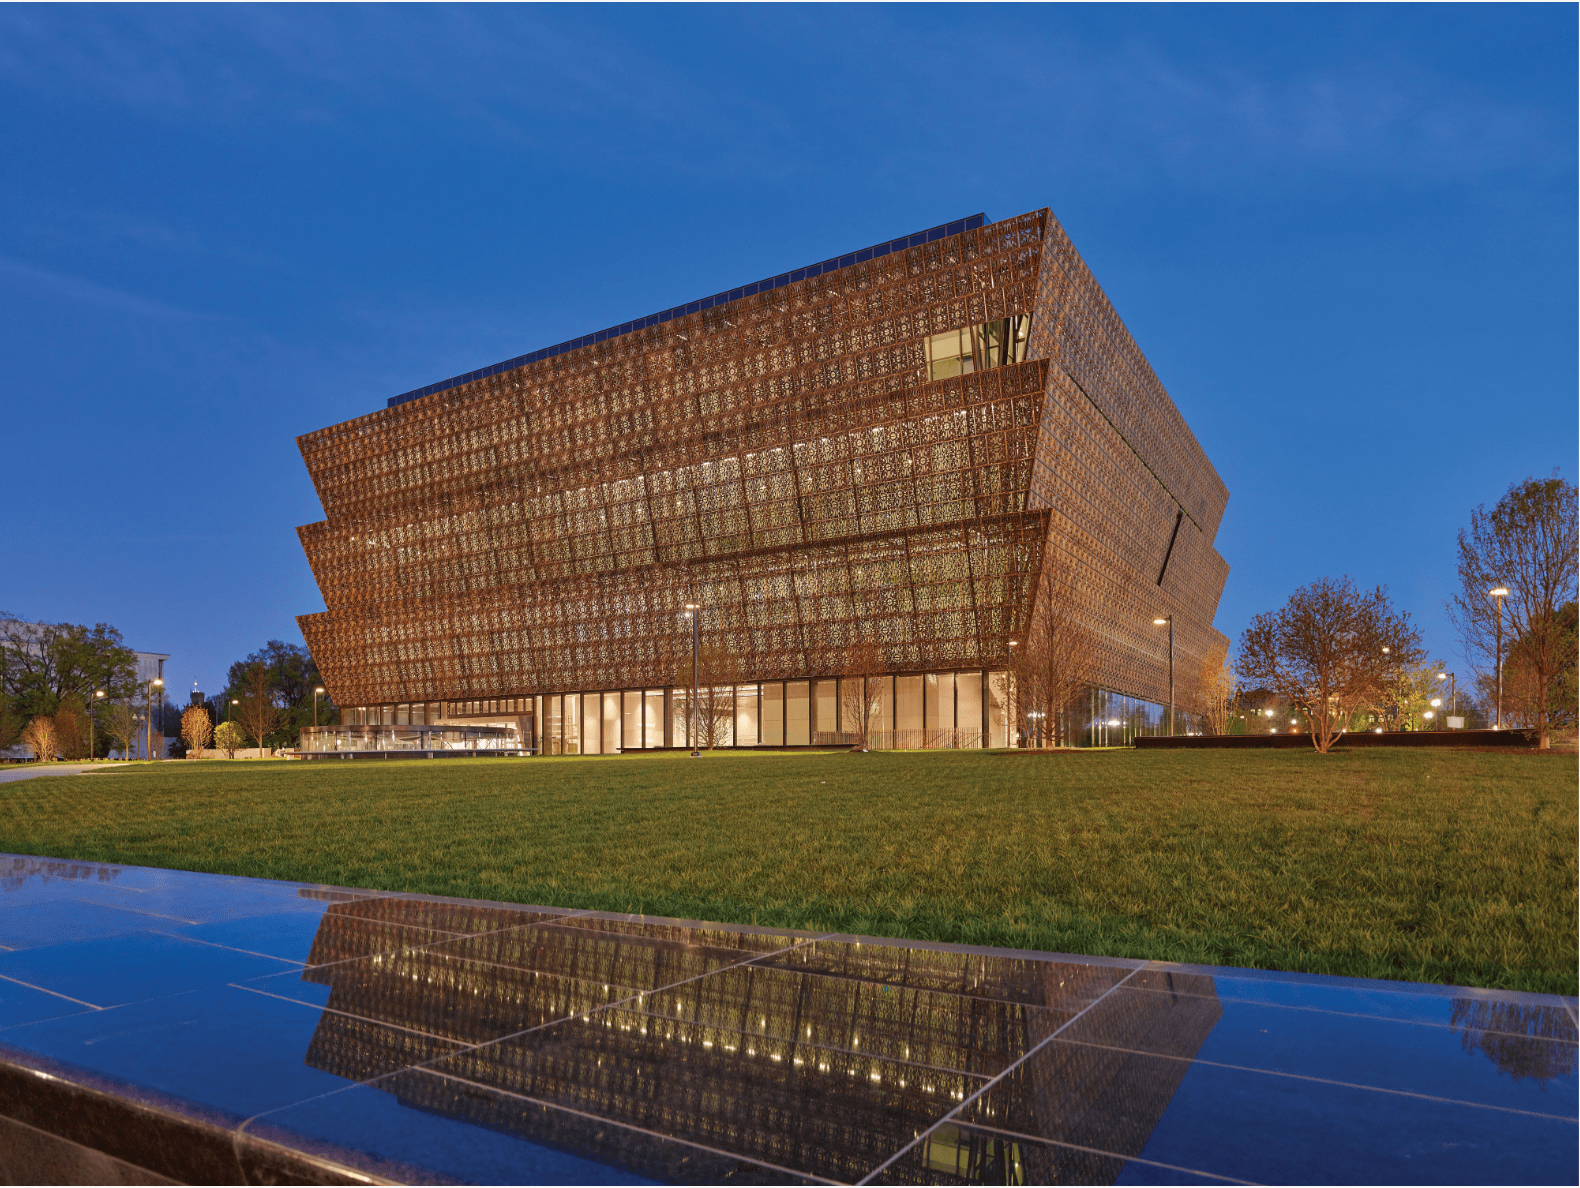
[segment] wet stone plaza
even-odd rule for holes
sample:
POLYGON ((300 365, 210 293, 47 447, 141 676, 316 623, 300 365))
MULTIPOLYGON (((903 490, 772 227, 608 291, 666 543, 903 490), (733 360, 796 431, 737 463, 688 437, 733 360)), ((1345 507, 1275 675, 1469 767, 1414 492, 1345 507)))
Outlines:
POLYGON ((5 855, 0 858, 0 1176, 6 1182, 920 1183, 1575 1183, 1577 1172, 1575 1000, 1551 996, 809 934, 5 855))

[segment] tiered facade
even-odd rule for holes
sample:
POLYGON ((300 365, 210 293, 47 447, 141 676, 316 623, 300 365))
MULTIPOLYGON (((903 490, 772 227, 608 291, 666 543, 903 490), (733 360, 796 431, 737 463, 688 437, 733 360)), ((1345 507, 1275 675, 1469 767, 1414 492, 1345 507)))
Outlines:
POLYGON ((1212 546, 1228 493, 1158 380, 1057 222, 1043 210, 989 225, 979 216, 710 298, 391 400, 388 408, 298 439, 327 518, 298 531, 328 609, 298 620, 332 694, 352 722, 509 721, 548 753, 682 744, 692 653, 687 603, 699 607, 703 683, 729 686, 732 707, 714 737, 742 745, 813 742, 843 727, 837 678, 881 679, 886 731, 898 745, 1003 745, 1015 736, 1008 646, 1025 633, 1038 586, 1054 568, 1079 605, 1095 687, 1147 703, 1168 702, 1167 649, 1153 619, 1174 615, 1177 670, 1195 668, 1227 642, 1211 626, 1228 568, 1212 546))

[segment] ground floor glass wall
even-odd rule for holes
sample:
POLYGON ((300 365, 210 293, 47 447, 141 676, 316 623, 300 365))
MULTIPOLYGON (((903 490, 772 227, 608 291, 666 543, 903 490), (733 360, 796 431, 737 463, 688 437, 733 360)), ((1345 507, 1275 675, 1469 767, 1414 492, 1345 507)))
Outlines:
MULTIPOLYGON (((1065 710, 1051 717, 1018 710, 1010 673, 969 671, 744 683, 703 689, 692 707, 688 688, 575 692, 542 696, 347 708, 343 716, 347 726, 420 726, 491 717, 520 731, 524 746, 547 755, 605 754, 670 747, 841 746, 860 742, 862 704, 868 707, 867 746, 876 749, 935 749, 1033 746, 1126 746, 1139 736, 1169 733, 1168 707, 1105 689, 1088 688, 1065 710)), ((1189 734, 1198 728, 1189 714, 1176 713, 1176 732, 1189 734)))
POLYGON ((551 755, 592 754, 670 747, 840 746, 858 743, 863 696, 870 708, 867 744, 875 749, 935 749, 1010 745, 1010 689, 1006 674, 976 671, 891 676, 746 683, 702 689, 693 706, 689 689, 680 688, 556 694, 533 699, 541 753, 551 755))

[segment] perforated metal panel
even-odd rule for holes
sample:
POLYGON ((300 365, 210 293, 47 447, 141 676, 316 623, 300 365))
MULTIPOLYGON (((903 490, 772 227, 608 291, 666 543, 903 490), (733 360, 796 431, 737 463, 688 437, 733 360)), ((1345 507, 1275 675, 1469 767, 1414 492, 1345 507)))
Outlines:
POLYGON ((1057 223, 1043 211, 964 231, 654 323, 435 392, 298 439, 327 518, 298 531, 328 610, 298 620, 337 704, 359 705, 670 685, 691 642, 683 605, 700 603, 703 644, 736 658, 740 680, 850 673, 850 648, 875 643, 889 672, 1004 666, 1008 640, 1023 630, 1043 565, 1074 566, 1095 636, 1101 684, 1166 701, 1166 660, 1151 619, 1172 610, 1182 657, 1224 645, 1210 624, 1227 570, 1211 544, 1228 493, 1057 223), (978 361, 983 370, 931 381, 925 344, 932 335, 1030 314, 1030 347, 978 361))

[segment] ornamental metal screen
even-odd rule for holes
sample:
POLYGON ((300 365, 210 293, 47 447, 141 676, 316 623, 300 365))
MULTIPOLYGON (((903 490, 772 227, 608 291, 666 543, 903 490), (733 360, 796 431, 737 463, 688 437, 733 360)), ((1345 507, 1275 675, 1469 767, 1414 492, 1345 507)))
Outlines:
POLYGON ((1197 664, 1227 643, 1210 625, 1228 568, 1211 546, 1228 493, 1145 360, 1051 214, 1041 211, 819 266, 816 275, 751 285, 692 312, 665 311, 580 346, 553 348, 298 439, 327 518, 298 531, 328 609, 298 620, 337 704, 359 706, 690 685, 691 643, 686 604, 698 605, 705 682, 778 681, 852 674, 1004 669, 1010 641, 1026 631, 1040 579, 1056 567, 1089 634, 1093 683, 1153 701, 1167 701, 1167 657, 1152 618, 1174 614, 1178 665, 1197 664))

